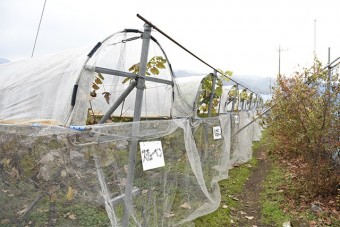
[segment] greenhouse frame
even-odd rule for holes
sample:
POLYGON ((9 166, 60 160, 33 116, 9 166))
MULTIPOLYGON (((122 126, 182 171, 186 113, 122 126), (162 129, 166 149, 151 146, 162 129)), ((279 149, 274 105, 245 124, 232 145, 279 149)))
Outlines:
POLYGON ((94 47, 65 51, 59 54, 0 65, 0 190, 0 220, 6 220, 7 225, 62 226, 194 226, 194 219, 212 212, 220 206, 221 198, 218 182, 228 178, 228 172, 232 167, 249 161, 252 156, 252 142, 261 139, 262 123, 259 117, 263 109, 263 103, 260 96, 246 89, 241 89, 237 83, 233 87, 223 85, 224 75, 215 70, 207 75, 176 78, 166 53, 151 33, 151 26, 146 23, 143 31, 128 29, 112 34, 94 47), (211 87, 208 93, 204 87, 205 83, 211 87))

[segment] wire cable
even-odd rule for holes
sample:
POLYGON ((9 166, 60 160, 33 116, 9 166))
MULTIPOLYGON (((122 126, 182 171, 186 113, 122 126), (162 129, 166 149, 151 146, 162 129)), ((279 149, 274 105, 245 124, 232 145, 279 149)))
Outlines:
MULTIPOLYGON (((164 36, 177 45, 184 50, 207 66, 216 71, 220 73, 219 70, 218 70, 206 62, 190 51, 175 40, 169 36, 153 24, 140 15, 138 13, 137 16, 139 18, 159 32, 164 36)), ((224 76, 228 78, 228 79, 241 86, 253 93, 258 94, 254 92, 247 87, 238 82, 234 80, 230 77, 221 73, 224 76)))
POLYGON ((45 0, 44 3, 40 19, 36 35, 34 44, 31 56, 32 59, 34 54, 35 49, 38 36, 40 29, 41 24, 44 12, 46 3, 47 0, 45 0))

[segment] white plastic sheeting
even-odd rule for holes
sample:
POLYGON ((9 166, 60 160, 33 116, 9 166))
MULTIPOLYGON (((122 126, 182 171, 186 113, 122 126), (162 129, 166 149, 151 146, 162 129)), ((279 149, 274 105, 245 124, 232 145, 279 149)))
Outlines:
MULTIPOLYGON (((104 80, 97 84, 100 88, 97 92, 97 97, 93 98, 90 94, 97 75, 94 68, 99 67, 117 70, 123 72, 129 72, 129 68, 140 61, 142 41, 140 33, 119 32, 106 39, 101 46, 89 60, 87 56, 92 48, 85 48, 81 50, 67 51, 55 55, 37 58, 6 64, 0 65, 0 123, 20 123, 37 122, 55 125, 84 125, 88 114, 88 110, 92 107, 91 112, 102 114, 111 106, 130 82, 123 83, 124 77, 103 74, 104 80), (71 106, 72 95, 75 84, 78 86, 75 107, 71 106), (109 100, 105 100, 103 92, 111 93, 109 100)), ((145 95, 143 102, 142 117, 171 117, 173 98, 173 86, 152 82, 146 82, 145 95)), ((116 116, 129 117, 133 116, 134 108, 135 92, 133 91, 113 115, 116 116)), ((149 59, 155 56, 161 56, 165 58, 164 54, 157 44, 151 39, 149 59)), ((159 75, 151 76, 166 80, 172 81, 170 66, 166 64, 164 69, 160 69, 159 75)))
MULTIPOLYGON (((140 62, 142 44, 141 33, 133 30, 116 33, 106 38, 91 58, 86 57, 92 48, 85 48, 77 50, 72 50, 49 56, 37 58, 6 64, 0 65, 0 123, 20 124, 25 123, 43 123, 51 125, 85 125, 89 115, 104 115, 117 100, 129 85, 130 81, 125 81, 126 77, 120 76, 116 73, 111 74, 107 73, 98 74, 95 68, 101 68, 118 71, 122 73, 131 73, 131 67, 140 62), (75 85, 78 93, 73 97, 75 85), (71 105, 73 99, 75 106, 71 105), (92 86, 98 87, 95 90, 92 86)), ((178 78, 173 78, 168 58, 164 68, 158 68, 158 75, 148 75, 166 81, 172 81, 174 85, 146 81, 145 85, 141 116, 143 118, 195 117, 198 97, 202 80, 206 75, 178 78)), ((117 117, 133 117, 136 97, 136 89, 134 89, 111 115, 117 117)), ((232 105, 228 100, 228 86, 224 86, 219 108, 220 114, 231 110, 232 105)), ((166 59, 165 53, 155 40, 151 39, 148 61, 156 55, 166 59)))
POLYGON ((43 122, 49 124, 62 124, 66 118, 70 109, 71 100, 73 88, 82 69, 83 62, 87 59, 86 55, 89 50, 72 50, 45 57, 29 59, 17 62, 0 65, 0 122, 7 123, 43 122))
POLYGON ((218 181, 228 178, 228 171, 233 165, 247 162, 251 157, 251 140, 260 132, 250 127, 237 133, 244 125, 252 120, 251 113, 242 112, 238 114, 238 124, 234 115, 225 114, 218 117, 201 119, 194 122, 190 119, 160 120, 126 123, 98 125, 82 132, 56 126, 41 127, 5 125, 0 125, 0 155, 1 165, 0 174, 1 178, 0 187, 0 220, 5 220, 8 225, 24 225, 28 224, 36 226, 48 225, 63 226, 121 226, 124 216, 124 198, 127 188, 127 182, 132 181, 132 206, 128 206, 129 226, 193 226, 195 218, 210 213, 219 207, 221 197, 218 181), (129 161, 129 147, 137 138, 139 142, 161 141, 165 166, 143 172, 142 163, 146 160, 138 146, 133 179, 128 179, 129 161), (139 130, 131 133, 138 126, 139 130), (213 129, 220 127, 221 131, 213 129))

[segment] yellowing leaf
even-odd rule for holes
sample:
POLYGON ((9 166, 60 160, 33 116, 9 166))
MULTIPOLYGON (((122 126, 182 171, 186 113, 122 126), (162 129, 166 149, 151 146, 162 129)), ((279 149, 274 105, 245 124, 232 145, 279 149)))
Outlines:
POLYGON ((159 74, 159 70, 155 67, 151 67, 153 68, 150 68, 150 72, 155 75, 158 75, 159 74))
POLYGON ((129 70, 130 72, 138 74, 139 70, 139 63, 138 63, 134 65, 129 68, 129 70))
POLYGON ((99 86, 97 84, 93 83, 92 87, 94 90, 98 90, 99 88, 99 86))
POLYGON ((102 84, 102 80, 100 78, 96 78, 95 81, 95 82, 97 85, 102 84))
POLYGON ((122 83, 123 84, 131 80, 131 78, 125 78, 122 83))
POLYGON ((102 80, 104 80, 104 78, 101 73, 98 73, 98 77, 102 80))
POLYGON ((156 65, 156 67, 160 69, 164 69, 165 67, 163 63, 162 62, 158 62, 156 65))
POLYGON ((74 189, 70 186, 69 185, 68 190, 66 197, 68 201, 75 199, 74 198, 74 193, 75 193, 74 189))

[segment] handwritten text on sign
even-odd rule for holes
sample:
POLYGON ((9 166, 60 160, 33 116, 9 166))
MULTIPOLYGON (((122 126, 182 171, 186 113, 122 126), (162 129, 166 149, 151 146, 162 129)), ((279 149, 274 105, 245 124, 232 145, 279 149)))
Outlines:
POLYGON ((163 151, 161 141, 152 141, 148 142, 140 142, 140 146, 142 162, 143 169, 144 171, 164 166, 165 165, 163 151))
POLYGON ((221 126, 217 126, 213 127, 213 137, 215 140, 223 138, 222 137, 222 133, 221 126))

